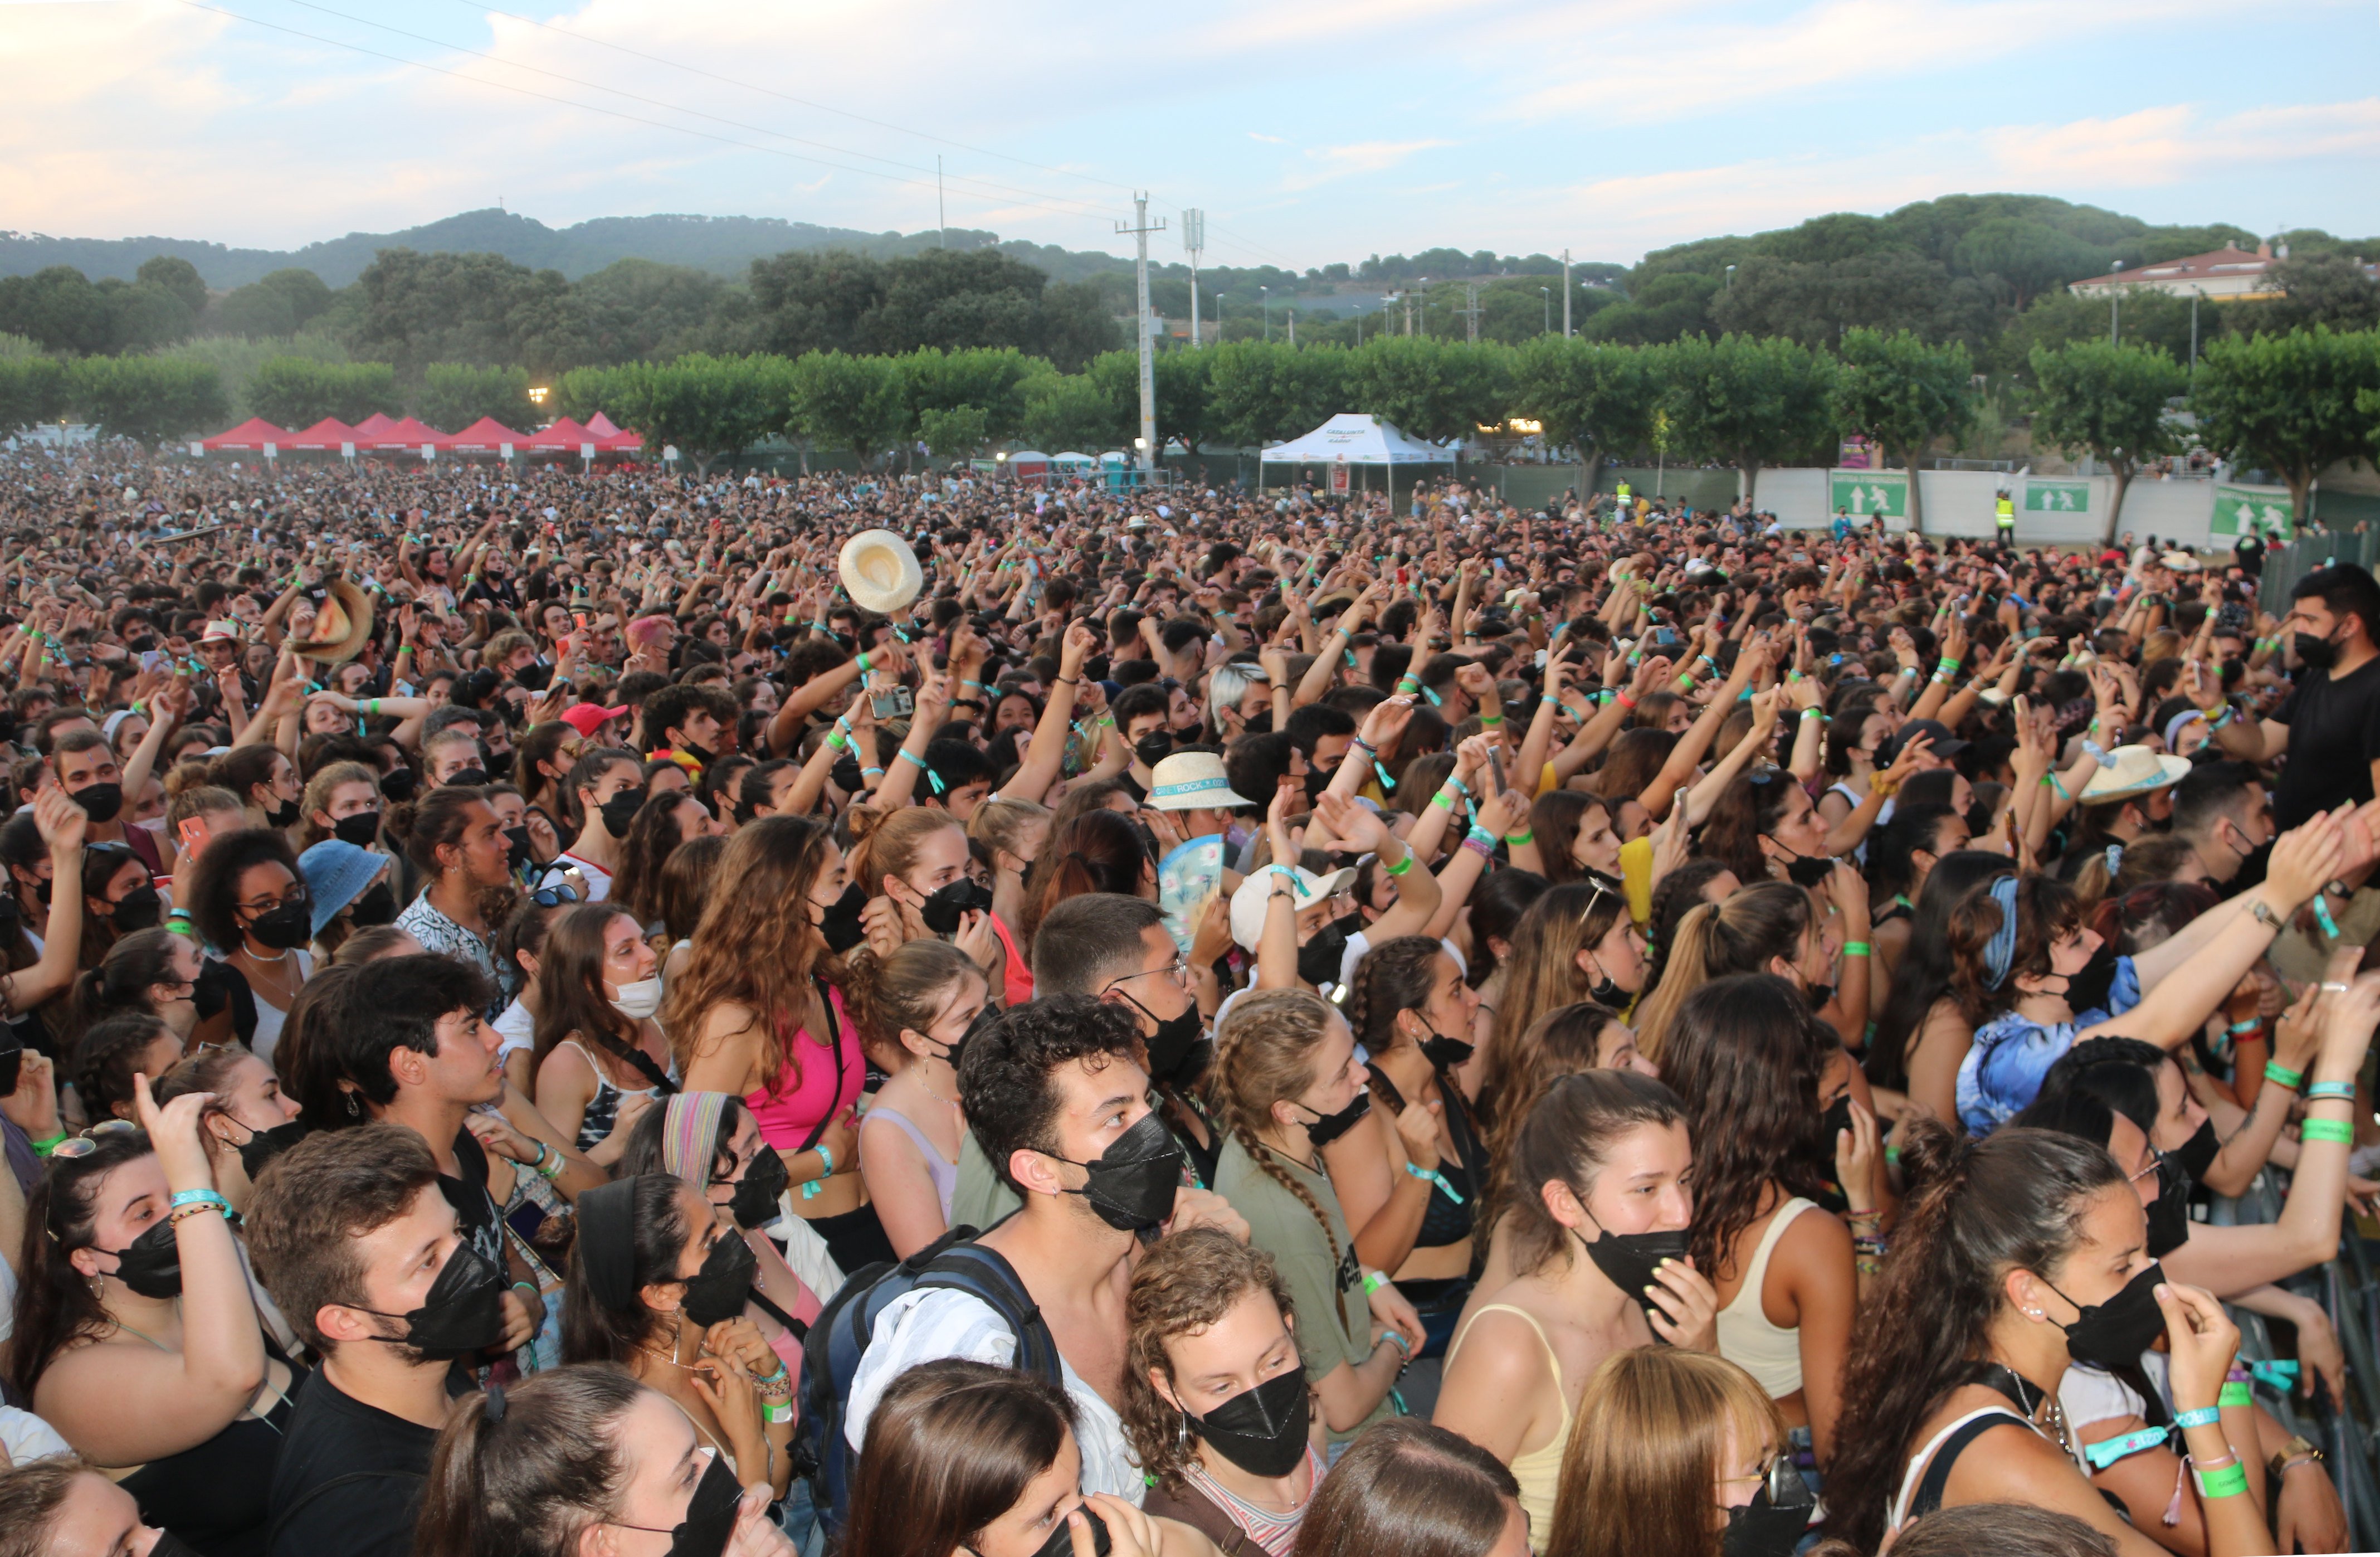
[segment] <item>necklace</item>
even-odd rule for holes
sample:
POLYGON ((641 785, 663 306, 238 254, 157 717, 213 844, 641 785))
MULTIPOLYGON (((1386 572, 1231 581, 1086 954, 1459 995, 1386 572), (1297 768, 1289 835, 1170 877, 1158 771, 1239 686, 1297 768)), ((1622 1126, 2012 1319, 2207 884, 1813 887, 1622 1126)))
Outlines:
POLYGON ((670 1352, 665 1354, 640 1344, 637 1349, 656 1360, 685 1371, 693 1371, 693 1365, 687 1365, 677 1360, 674 1354, 680 1342, 674 1340, 670 1352))
POLYGON ((286 961, 289 954, 285 950, 270 957, 264 956, 244 944, 242 948, 244 954, 250 961, 261 965, 265 964, 278 965, 286 961))

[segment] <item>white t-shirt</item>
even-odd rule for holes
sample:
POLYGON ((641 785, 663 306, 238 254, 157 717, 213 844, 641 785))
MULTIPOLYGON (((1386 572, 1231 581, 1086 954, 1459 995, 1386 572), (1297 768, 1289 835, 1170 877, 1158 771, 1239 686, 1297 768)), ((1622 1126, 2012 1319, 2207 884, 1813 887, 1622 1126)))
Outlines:
POLYGON ((492 1025, 503 1038, 497 1056, 500 1066, 514 1052, 532 1052, 535 1018, 520 999, 515 999, 495 1019, 492 1025))
MULTIPOLYGON (((942 1287, 912 1290, 889 1305, 875 1324, 872 1340, 855 1375, 845 1411, 845 1437, 855 1455, 862 1448, 868 1421, 884 1392, 901 1374, 923 1363, 947 1357, 962 1357, 1003 1367, 1014 1365, 1017 1339, 992 1309, 969 1294, 942 1287)), ((1081 1490, 1086 1494, 1105 1492, 1139 1506, 1147 1487, 1116 1411, 1060 1356, 1063 1388, 1076 1408, 1075 1430, 1082 1459, 1081 1490)))
MULTIPOLYGON (((2145 1418, 2144 1404, 2137 1393, 2107 1372, 2077 1363, 2070 1366, 2059 1384, 2059 1403, 2067 1420, 2079 1429, 2091 1424, 2136 1417, 2145 1418)), ((2152 1352, 2143 1355, 2143 1369, 2160 1396, 2169 1396, 2169 1357, 2163 1353, 2152 1352)))
POLYGON ((574 868, 584 876, 588 886, 587 902, 601 902, 608 897, 613 875, 601 867, 565 851, 559 855, 540 872, 536 884, 540 889, 559 882, 565 868, 574 868))

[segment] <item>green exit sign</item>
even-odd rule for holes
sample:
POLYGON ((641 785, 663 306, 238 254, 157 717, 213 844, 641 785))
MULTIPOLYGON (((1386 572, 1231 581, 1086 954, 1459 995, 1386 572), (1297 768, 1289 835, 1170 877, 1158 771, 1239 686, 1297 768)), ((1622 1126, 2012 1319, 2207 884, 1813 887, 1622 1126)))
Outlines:
POLYGON ((2029 480, 2026 487, 2023 506, 2027 512, 2048 512, 2065 514, 2085 514, 2089 512, 2090 483, 2086 481, 2055 481, 2029 480))
POLYGON ((1831 508, 1848 512, 1853 518, 1867 518, 1881 516, 1889 518, 1906 518, 1908 511, 1907 473, 1837 471, 1831 473, 1831 508))

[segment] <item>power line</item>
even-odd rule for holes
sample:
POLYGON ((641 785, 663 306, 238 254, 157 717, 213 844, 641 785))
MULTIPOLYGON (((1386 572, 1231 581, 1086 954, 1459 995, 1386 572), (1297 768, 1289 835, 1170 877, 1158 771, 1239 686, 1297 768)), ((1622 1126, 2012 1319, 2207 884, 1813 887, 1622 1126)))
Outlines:
MULTIPOLYGON (((760 145, 690 127, 648 117, 470 75, 461 70, 416 60, 358 44, 235 12, 198 0, 177 0, 187 6, 237 21, 471 83, 636 124, 671 131, 730 146, 916 187, 930 187, 929 181, 832 161, 822 157, 760 145)), ((1087 213, 1077 210, 1060 211, 1046 205, 1029 203, 1027 207, 1079 218, 1087 213)))
MULTIPOLYGON (((799 136, 701 111, 601 82, 578 78, 409 30, 307 0, 286 0, 290 4, 454 52, 653 106, 747 131, 903 169, 923 175, 930 171, 924 166, 799 136)), ((981 189, 1078 206, 1103 215, 1112 215, 1111 210, 1068 197, 998 184, 957 174, 951 181, 977 184, 981 189)))

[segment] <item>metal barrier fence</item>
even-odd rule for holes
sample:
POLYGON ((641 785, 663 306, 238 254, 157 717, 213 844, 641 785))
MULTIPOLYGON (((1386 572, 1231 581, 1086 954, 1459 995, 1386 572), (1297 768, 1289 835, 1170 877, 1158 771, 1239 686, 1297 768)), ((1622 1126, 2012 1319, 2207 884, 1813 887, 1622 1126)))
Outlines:
MULTIPOLYGON (((2351 1214, 2342 1227, 2339 1254, 2330 1261, 2277 1283, 2320 1305, 2338 1335, 2346 1359, 2347 1400, 2303 1403, 2288 1388, 2275 1390, 2258 1382, 2255 1397, 2287 1429, 2320 1445, 2348 1520, 2352 1551, 2380 1551, 2380 1457, 2375 1457, 2374 1438, 2380 1424, 2380 1284, 2376 1284, 2371 1255, 2351 1214)), ((2278 1221, 2282 1198, 2268 1166, 2239 1198, 2215 1198, 2210 1224, 2269 1223, 2278 1221)), ((2242 1362, 2277 1360, 2269 1328, 2262 1316, 2228 1304, 2226 1309, 2240 1328, 2242 1362)))
POLYGON ((2277 617, 2287 615, 2290 589, 2310 571, 2336 563, 2353 563, 2371 568, 2380 552, 2380 528, 2301 536, 2266 554, 2259 583, 2258 606, 2277 617))

